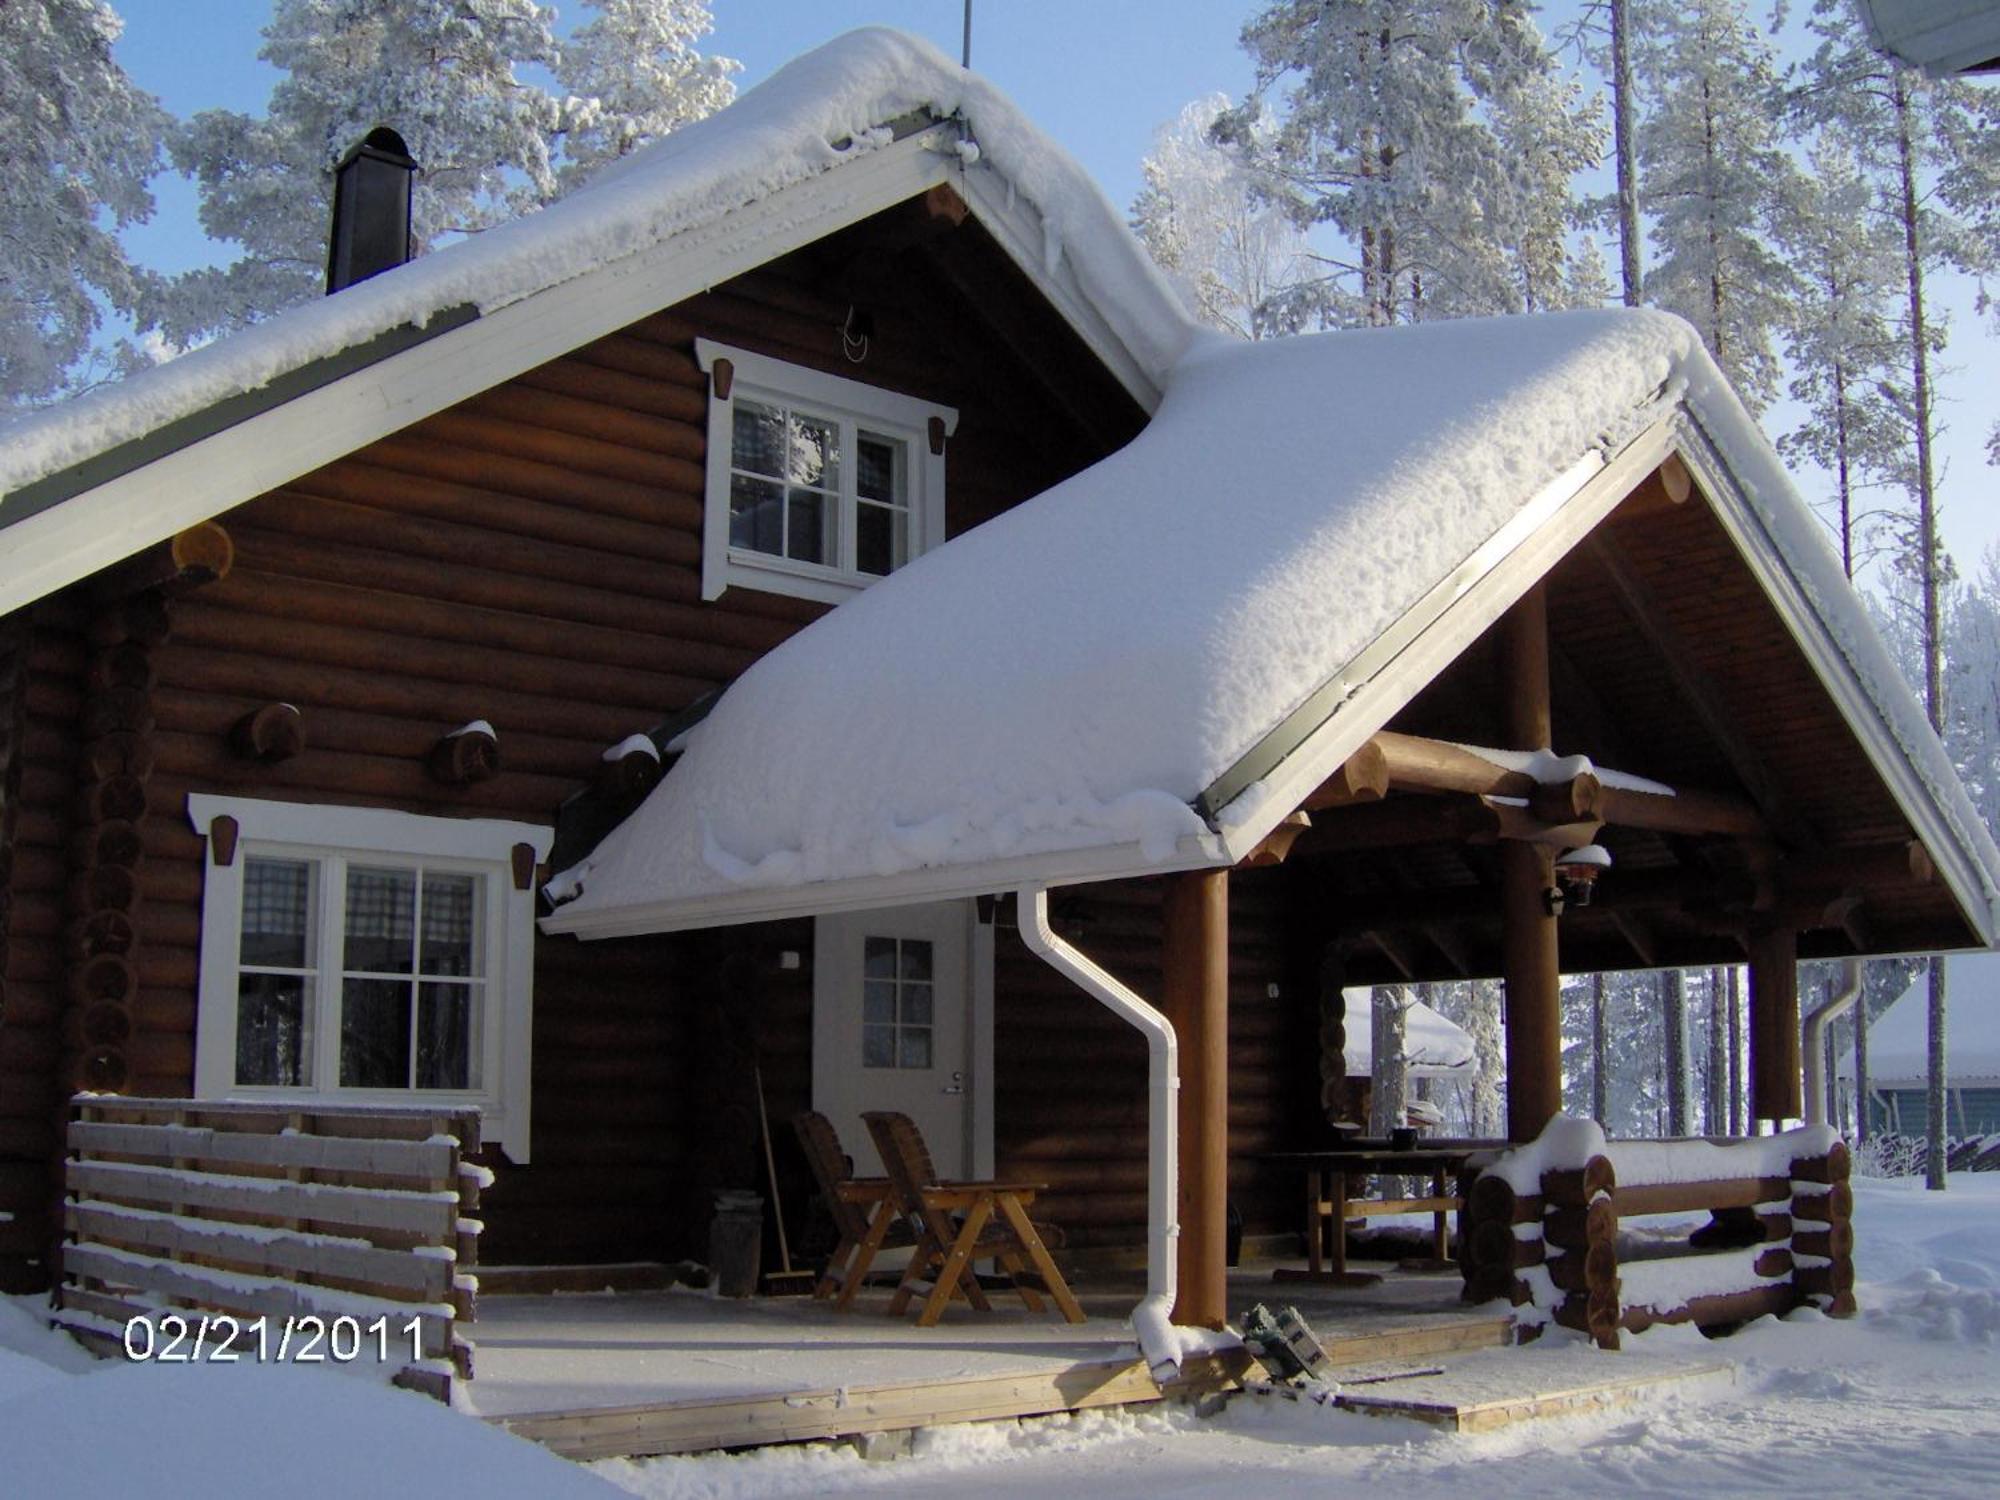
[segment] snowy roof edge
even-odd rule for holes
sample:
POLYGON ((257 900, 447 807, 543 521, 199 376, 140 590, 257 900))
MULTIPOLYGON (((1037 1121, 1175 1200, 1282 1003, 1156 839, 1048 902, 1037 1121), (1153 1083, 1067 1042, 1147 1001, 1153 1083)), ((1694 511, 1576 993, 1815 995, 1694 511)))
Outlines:
POLYGON ((1114 374, 1149 409, 1195 327, 1093 181, 998 90, 915 36, 866 27, 804 54, 723 111, 650 145, 562 201, 100 390, 0 426, 0 525, 13 545, 14 564, 0 581, 0 614, 578 345, 942 182, 949 184, 1114 374), (265 404, 256 396, 404 326, 423 329, 450 307, 470 310, 444 332, 265 404), (248 415, 98 480, 86 466, 248 396, 248 415), (85 483, 74 494, 38 495, 31 489, 83 467, 85 483), (886 127, 927 113, 933 123, 899 135, 886 127), (34 503, 11 506, 24 489, 34 503))

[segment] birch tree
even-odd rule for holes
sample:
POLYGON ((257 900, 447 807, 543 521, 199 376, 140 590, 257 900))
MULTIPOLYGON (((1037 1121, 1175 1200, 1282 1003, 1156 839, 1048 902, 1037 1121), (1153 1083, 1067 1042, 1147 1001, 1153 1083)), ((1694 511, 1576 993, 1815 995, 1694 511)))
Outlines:
POLYGON ((117 230, 149 218, 154 206, 147 182, 160 165, 167 117, 152 96, 136 88, 111 56, 123 23, 110 7, 92 0, 44 0, 36 4, 0 4, 0 127, 8 147, 0 157, 0 398, 7 406, 38 402, 70 391, 101 324, 100 303, 129 314, 139 297, 144 279, 118 240, 117 230))

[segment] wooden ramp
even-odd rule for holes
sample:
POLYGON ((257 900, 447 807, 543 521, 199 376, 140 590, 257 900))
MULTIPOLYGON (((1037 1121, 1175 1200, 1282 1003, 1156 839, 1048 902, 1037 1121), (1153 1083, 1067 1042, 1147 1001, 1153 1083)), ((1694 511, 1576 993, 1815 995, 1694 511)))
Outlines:
POLYGON ((1349 1370, 1334 1405, 1366 1415, 1404 1417, 1458 1432, 1485 1433, 1523 1421, 1616 1409, 1659 1394, 1735 1384, 1733 1363, 1686 1352, 1604 1351, 1579 1346, 1547 1347, 1527 1346, 1500 1351, 1453 1354, 1425 1370, 1400 1359, 1396 1365, 1362 1366, 1349 1370))

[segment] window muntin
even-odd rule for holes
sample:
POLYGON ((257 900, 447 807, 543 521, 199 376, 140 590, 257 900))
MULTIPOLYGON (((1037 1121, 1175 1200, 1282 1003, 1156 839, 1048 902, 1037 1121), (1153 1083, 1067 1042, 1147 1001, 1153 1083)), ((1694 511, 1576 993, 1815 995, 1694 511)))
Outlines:
POLYGON ((862 1065, 867 1068, 929 1069, 933 1062, 934 1018, 934 952, 930 940, 867 935, 863 944, 863 994, 862 1065))
POLYGON ((731 375, 710 398, 708 486, 703 556, 703 597, 711 600, 735 584, 835 603, 943 540, 943 437, 956 425, 956 411, 808 368, 697 339, 697 354, 704 371, 726 359, 731 375))

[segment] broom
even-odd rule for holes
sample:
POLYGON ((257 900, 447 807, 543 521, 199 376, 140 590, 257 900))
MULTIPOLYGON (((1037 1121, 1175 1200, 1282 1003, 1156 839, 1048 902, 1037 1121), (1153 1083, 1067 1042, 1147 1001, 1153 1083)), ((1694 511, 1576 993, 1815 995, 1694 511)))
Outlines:
POLYGON ((769 1296, 801 1295, 811 1292, 819 1276, 812 1269, 794 1269, 791 1262, 782 1204, 780 1197, 760 1064, 752 1063, 770 1194, 781 1259, 782 1269, 764 1273, 762 1292, 769 1296))

